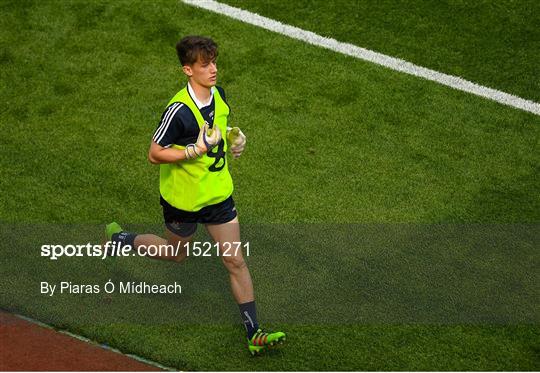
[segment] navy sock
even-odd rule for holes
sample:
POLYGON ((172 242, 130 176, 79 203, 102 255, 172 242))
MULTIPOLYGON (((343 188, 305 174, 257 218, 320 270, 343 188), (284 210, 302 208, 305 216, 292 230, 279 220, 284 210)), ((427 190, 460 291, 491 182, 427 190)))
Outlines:
POLYGON ((117 247, 119 248, 128 245, 133 249, 134 247, 134 241, 137 234, 135 233, 123 232, 112 234, 111 239, 112 243, 117 243, 117 247))
POLYGON ((239 307, 242 319, 247 332, 248 339, 252 339, 251 338, 259 328, 257 318, 255 301, 251 301, 243 304, 239 304, 239 307))

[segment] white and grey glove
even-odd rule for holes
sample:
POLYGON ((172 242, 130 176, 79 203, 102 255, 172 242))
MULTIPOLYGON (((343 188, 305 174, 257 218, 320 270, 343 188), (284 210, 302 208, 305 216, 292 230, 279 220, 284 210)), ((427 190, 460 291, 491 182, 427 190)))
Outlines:
POLYGON ((241 130, 237 127, 227 127, 227 138, 233 158, 237 158, 240 157, 245 147, 246 141, 246 137, 241 130))
POLYGON ((205 124, 201 127, 197 141, 195 144, 188 144, 185 149, 186 159, 192 159, 197 158, 201 156, 206 153, 215 146, 221 141, 221 133, 218 126, 210 128, 208 123, 206 121, 205 124))

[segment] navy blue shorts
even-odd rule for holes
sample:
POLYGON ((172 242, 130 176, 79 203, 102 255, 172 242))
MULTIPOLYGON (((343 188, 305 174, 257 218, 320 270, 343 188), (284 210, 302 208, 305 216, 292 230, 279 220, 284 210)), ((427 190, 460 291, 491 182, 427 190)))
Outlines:
POLYGON ((160 202, 163 208, 163 213, 165 224, 168 230, 177 235, 183 237, 188 237, 195 233, 197 228, 197 223, 206 224, 223 224, 229 222, 235 218, 237 214, 233 198, 230 196, 225 200, 216 204, 203 207, 201 210, 195 212, 180 210, 171 205, 160 196, 160 202))

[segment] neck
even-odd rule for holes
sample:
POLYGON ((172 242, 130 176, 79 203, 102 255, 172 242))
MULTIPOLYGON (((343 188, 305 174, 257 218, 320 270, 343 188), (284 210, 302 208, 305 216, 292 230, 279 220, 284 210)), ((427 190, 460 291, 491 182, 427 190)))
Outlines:
POLYGON ((198 84, 192 81, 189 82, 189 83, 196 97, 200 102, 205 103, 210 99, 211 93, 211 89, 198 84))

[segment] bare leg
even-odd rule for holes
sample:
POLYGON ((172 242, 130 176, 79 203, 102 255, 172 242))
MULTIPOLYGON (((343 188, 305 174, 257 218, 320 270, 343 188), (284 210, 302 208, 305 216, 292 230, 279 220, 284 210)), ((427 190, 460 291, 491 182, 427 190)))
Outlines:
MULTIPOLYGON (((235 300, 239 304, 250 302, 254 300, 254 293, 252 281, 248 268, 243 256, 242 250, 234 250, 235 245, 232 246, 228 253, 232 256, 222 256, 222 260, 229 273, 231 288, 235 300)), ((225 243, 240 242, 240 232, 238 219, 237 217, 230 222, 223 224, 207 224, 206 228, 209 233, 215 242, 218 243, 222 254, 225 243)))
POLYGON ((152 234, 141 234, 136 236, 134 242, 135 247, 141 255, 146 255, 150 258, 170 261, 181 262, 186 258, 187 254, 185 245, 191 241, 193 235, 186 237, 182 237, 175 234, 166 229, 166 239, 152 234), (161 245, 171 245, 172 248, 157 250, 157 253, 149 252, 146 248, 151 245, 159 247, 161 245), (181 248, 175 253, 177 247, 181 248), (157 254, 155 255, 149 255, 151 254, 157 254))

